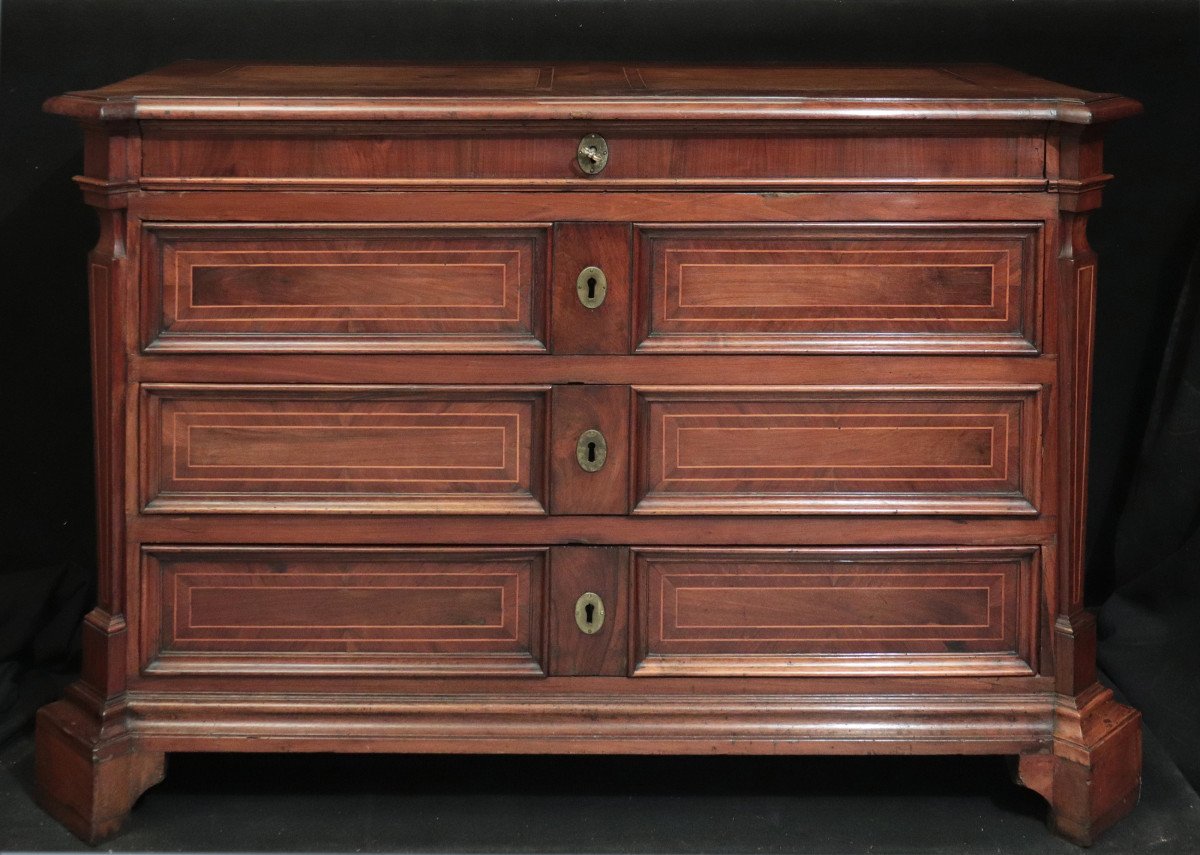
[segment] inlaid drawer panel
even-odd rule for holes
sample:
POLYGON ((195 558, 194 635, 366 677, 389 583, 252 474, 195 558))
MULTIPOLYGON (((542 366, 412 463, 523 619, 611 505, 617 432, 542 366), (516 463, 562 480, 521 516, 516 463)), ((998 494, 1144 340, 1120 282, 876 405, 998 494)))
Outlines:
POLYGON ((957 513, 1034 514, 1038 503, 1039 387, 890 389, 884 388, 796 389, 766 387, 751 389, 639 389, 638 394, 638 501, 634 513, 957 513))
POLYGON ((543 513, 546 388, 466 387, 209 386, 181 384, 143 386, 144 490, 147 511, 180 512, 229 511, 378 511, 452 513, 543 513))
POLYGON ((645 227, 638 231, 642 306, 640 350, 664 352, 757 351, 1036 352, 1037 225, 838 225, 810 224, 790 226, 645 227))
POLYGON ((640 549, 634 551, 637 621, 635 676, 760 676, 886 674, 1028 674, 1035 642, 1036 548, 966 548, 915 549, 640 549))
POLYGON ((143 341, 150 350, 482 351, 544 351, 544 289, 549 241, 547 226, 341 226, 313 224, 147 225, 144 276, 148 300, 143 311, 143 341))
POLYGON ((141 662, 149 673, 356 674, 493 674, 538 675, 543 673, 542 631, 546 549, 442 549, 426 551, 333 548, 155 547, 143 551, 141 662))

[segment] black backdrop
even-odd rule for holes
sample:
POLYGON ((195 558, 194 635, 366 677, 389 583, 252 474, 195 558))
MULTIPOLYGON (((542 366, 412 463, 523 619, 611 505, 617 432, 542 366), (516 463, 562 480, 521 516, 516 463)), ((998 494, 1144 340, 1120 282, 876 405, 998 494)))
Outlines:
POLYGON ((1196 784, 1200 776, 1200 505, 1200 284, 1186 276, 1200 230, 1200 11, 1194 0, 8 0, 0 7, 0 295, 4 417, 2 536, 0 540, 0 739, 59 687, 70 671, 71 628, 84 608, 95 563, 84 257, 98 230, 69 179, 81 169, 81 136, 70 122, 40 113, 41 100, 60 91, 98 86, 182 58, 317 61, 351 59, 990 61, 1092 90, 1117 92, 1142 100, 1146 113, 1111 129, 1105 167, 1117 176, 1089 230, 1100 264, 1089 522, 1089 603, 1102 605, 1103 662, 1196 784))

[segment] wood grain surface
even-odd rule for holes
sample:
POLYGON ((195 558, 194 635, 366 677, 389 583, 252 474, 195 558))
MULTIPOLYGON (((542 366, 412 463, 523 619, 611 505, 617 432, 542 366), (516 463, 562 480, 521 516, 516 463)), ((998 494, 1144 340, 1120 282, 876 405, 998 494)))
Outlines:
POLYGON ((1087 445, 1097 261, 1085 233, 1105 183, 1100 138, 1106 123, 1138 111, 1138 104, 990 66, 691 66, 643 64, 356 64, 330 66, 190 61, 46 104, 84 125, 83 197, 100 215, 90 274, 99 543, 97 605, 83 623, 83 678, 38 716, 38 801, 89 843, 115 833, 140 793, 162 778, 164 753, 194 751, 355 751, 551 753, 1019 753, 1018 780, 1048 799, 1052 829, 1085 844, 1132 808, 1140 785, 1140 717, 1095 681, 1095 620, 1082 608, 1087 445), (577 278, 590 265, 603 270, 609 291, 594 308, 579 301, 577 278), (608 456, 596 472, 579 465, 580 435, 602 432, 608 456), (599 172, 580 169, 581 140, 603 136, 610 156, 599 172), (574 608, 585 592, 604 605, 598 632, 582 632, 574 608))

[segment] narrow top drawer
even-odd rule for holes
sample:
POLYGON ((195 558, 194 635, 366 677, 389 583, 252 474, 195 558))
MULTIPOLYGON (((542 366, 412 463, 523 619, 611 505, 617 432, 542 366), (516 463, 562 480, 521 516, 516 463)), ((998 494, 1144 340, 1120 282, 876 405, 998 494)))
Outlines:
POLYGON ((538 132, 501 125, 472 128, 374 123, 363 127, 267 123, 200 123, 146 123, 141 144, 142 184, 149 189, 180 189, 194 186, 300 188, 361 186, 518 188, 587 190, 620 187, 675 189, 782 187, 980 187, 1021 190, 1045 189, 1045 141, 1042 127, 970 129, 951 136, 906 124, 866 135, 853 126, 798 129, 699 126, 691 124, 632 127, 627 125, 566 123, 538 132), (589 162, 588 146, 599 146, 603 161, 589 162))

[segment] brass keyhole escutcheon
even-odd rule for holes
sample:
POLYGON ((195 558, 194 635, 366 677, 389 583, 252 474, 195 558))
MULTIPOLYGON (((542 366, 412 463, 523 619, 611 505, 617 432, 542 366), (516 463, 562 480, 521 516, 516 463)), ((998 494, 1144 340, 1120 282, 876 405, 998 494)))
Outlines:
POLYGON ((604 604, 600 596, 593 592, 586 592, 580 596, 575 605, 575 619, 580 630, 586 634, 594 634, 600 630, 603 624, 605 616, 604 604))
POLYGON ((595 266, 587 266, 578 274, 576 287, 579 300, 587 309, 594 309, 598 307, 604 302, 607 291, 607 281, 606 276, 600 268, 595 266))
POLYGON ((601 432, 590 428, 582 433, 577 442, 576 455, 579 466, 586 472, 595 472, 601 469, 605 464, 607 456, 607 443, 601 432))
POLYGON ((607 142, 602 136, 592 133, 582 138, 577 149, 577 162, 581 170, 588 175, 595 175, 602 171, 607 165, 609 158, 609 150, 607 142))

